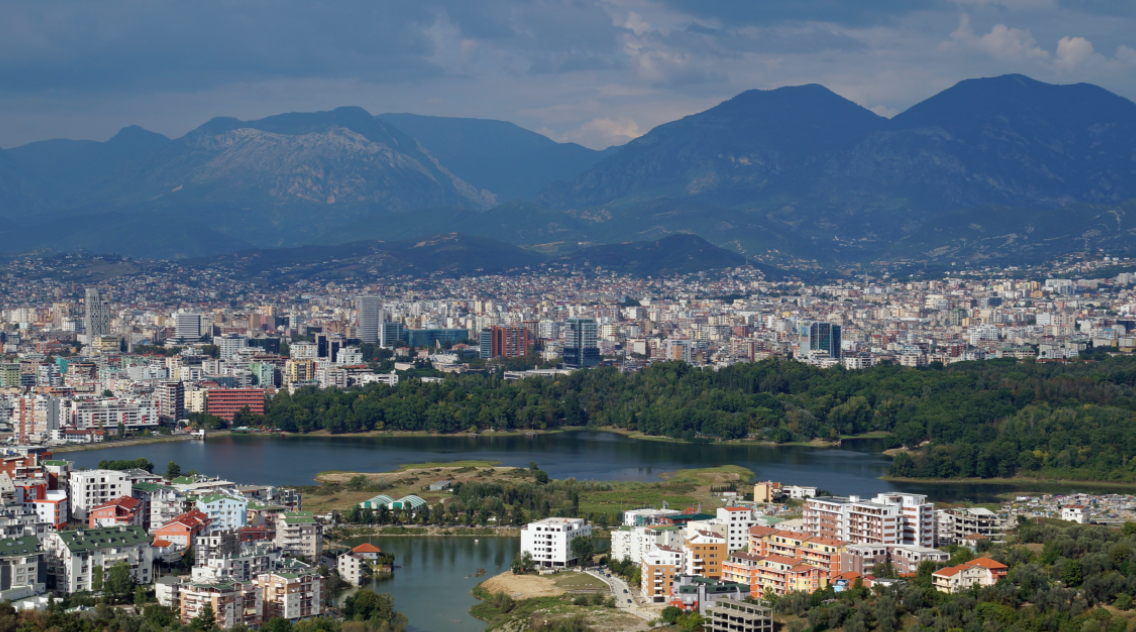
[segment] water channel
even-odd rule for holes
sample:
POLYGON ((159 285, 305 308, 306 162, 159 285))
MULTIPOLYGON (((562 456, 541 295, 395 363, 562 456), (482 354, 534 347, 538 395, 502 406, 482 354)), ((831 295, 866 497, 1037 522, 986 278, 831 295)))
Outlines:
MULTIPOLYGON (((399 464, 477 459, 500 461, 508 466, 527 467, 533 460, 553 478, 618 481, 655 481, 660 473, 680 469, 735 464, 751 469, 759 479, 817 486, 837 494, 870 496, 884 491, 903 491, 926 494, 934 501, 992 502, 1003 492, 1028 491, 1063 493, 1075 491, 1109 491, 1088 485, 1071 484, 1016 486, 1002 485, 909 483, 881 481, 890 459, 880 452, 888 446, 877 440, 845 441, 840 448, 752 446, 678 443, 636 440, 615 433, 583 431, 536 436, 372 437, 330 437, 231 435, 202 441, 184 441, 60 454, 80 467, 95 467, 100 460, 147 458, 162 472, 168 460, 177 462, 184 471, 193 470, 238 482, 283 485, 313 485, 316 474, 326 470, 376 472, 398 469, 399 464)), ((482 580, 472 575, 482 567, 490 577, 505 570, 520 546, 516 538, 375 537, 370 541, 394 555, 400 567, 393 575, 375 581, 371 588, 393 594, 397 608, 408 615, 412 629, 421 632, 473 632, 485 626, 467 613, 475 601, 469 590, 482 580)))

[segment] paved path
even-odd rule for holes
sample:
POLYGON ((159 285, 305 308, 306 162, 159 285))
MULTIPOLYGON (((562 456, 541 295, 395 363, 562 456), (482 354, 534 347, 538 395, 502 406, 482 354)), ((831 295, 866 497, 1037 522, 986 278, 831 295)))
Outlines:
POLYGON ((595 571, 587 570, 588 574, 606 583, 612 591, 618 608, 648 621, 658 620, 661 612, 657 608, 652 608, 642 603, 642 599, 637 590, 633 590, 623 579, 615 575, 607 576, 595 571), (632 603, 628 603, 628 599, 632 599, 632 603))

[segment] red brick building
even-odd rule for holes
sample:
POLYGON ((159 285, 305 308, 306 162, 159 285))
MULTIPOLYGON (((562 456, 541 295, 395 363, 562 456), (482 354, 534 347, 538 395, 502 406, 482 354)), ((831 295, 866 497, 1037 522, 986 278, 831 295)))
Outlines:
POLYGON ((264 403, 266 394, 263 389, 245 388, 217 388, 208 390, 206 412, 210 415, 222 418, 231 422, 236 412, 247 406, 251 413, 259 415, 264 414, 264 403))

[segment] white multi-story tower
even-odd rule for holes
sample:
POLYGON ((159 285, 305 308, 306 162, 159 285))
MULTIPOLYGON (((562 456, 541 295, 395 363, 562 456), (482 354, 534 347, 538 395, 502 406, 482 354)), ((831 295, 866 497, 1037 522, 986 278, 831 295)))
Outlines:
POLYGON ((109 300, 100 296, 99 290, 95 288, 85 288, 85 315, 84 319, 85 333, 88 341, 94 341, 97 337, 110 335, 110 309, 109 300))
POLYGON ((358 321, 359 325, 358 334, 360 342, 374 344, 379 343, 380 330, 384 321, 384 312, 381 298, 372 296, 366 296, 357 298, 358 321))

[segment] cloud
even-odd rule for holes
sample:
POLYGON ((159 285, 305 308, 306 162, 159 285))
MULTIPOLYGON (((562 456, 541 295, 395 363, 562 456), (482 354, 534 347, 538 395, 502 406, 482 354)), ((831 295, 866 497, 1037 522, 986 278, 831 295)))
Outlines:
POLYGON ((978 50, 1000 60, 1049 60, 1049 53, 1040 47, 1029 31, 1015 28, 1010 28, 1003 24, 996 24, 989 33, 978 36, 971 26, 969 14, 963 14, 960 19, 958 28, 949 35, 950 39, 940 44, 940 50, 949 50, 958 48, 978 50))
POLYGON ((1073 37, 1065 36, 1057 44, 1055 64, 1060 70, 1070 70, 1091 59, 1094 55, 1093 45, 1087 39, 1080 37, 1073 37))
POLYGON ((624 144, 641 136, 645 133, 634 120, 626 118, 617 119, 603 118, 595 118, 578 127, 563 134, 557 135, 547 130, 541 131, 563 142, 575 142, 583 145, 595 147, 605 147, 624 144))

